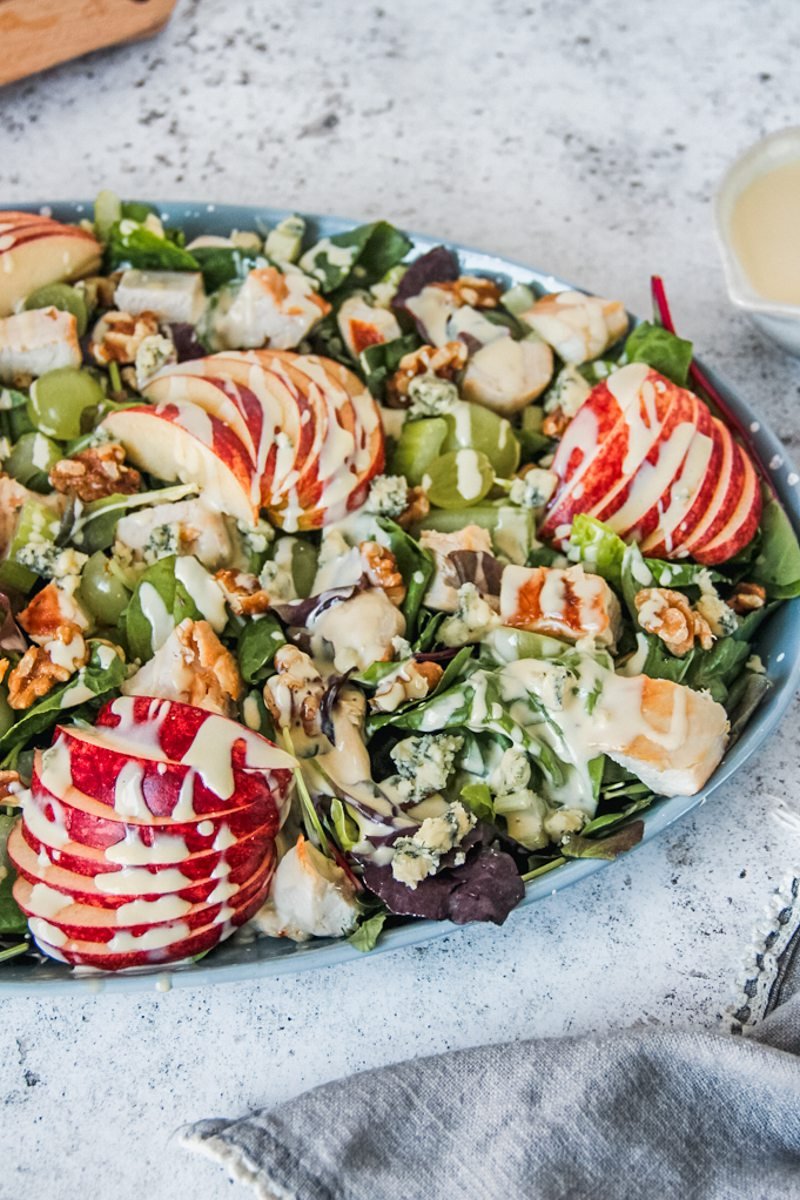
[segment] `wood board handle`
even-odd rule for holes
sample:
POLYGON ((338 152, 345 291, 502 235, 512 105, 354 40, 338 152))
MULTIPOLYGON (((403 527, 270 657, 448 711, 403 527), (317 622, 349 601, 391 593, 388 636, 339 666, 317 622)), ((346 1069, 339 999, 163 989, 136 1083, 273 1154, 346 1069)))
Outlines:
POLYGON ((166 26, 177 0, 0 0, 0 85, 16 80, 95 50, 121 42, 151 36, 166 26))

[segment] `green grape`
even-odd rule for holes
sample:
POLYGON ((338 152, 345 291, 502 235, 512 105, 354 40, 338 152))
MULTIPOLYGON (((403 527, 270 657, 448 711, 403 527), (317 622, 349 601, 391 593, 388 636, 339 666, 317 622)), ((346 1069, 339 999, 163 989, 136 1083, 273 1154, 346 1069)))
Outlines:
POLYGON ((448 432, 447 422, 441 416, 406 422, 391 458, 391 473, 404 475, 413 487, 420 484, 429 466, 439 455, 448 432))
POLYGON ((61 440, 76 439, 81 433, 81 416, 85 410, 96 407, 103 401, 104 397, 101 385, 91 374, 78 368, 64 367, 48 372, 35 381, 31 388, 27 407, 29 417, 41 432, 61 440))
POLYGON ((4 464, 5 472, 28 488, 45 494, 52 490, 49 483, 49 473, 54 464, 62 458, 61 447, 42 433, 30 432, 20 437, 4 464))
POLYGON ((432 504, 438 507, 448 509, 468 507, 483 500, 492 488, 495 478, 491 463, 484 453, 471 449, 463 449, 447 453, 435 459, 428 468, 423 485, 432 504))
POLYGON ((85 299, 76 289, 65 283, 53 283, 42 287, 36 290, 25 299, 25 308, 29 310, 51 307, 70 313, 76 318, 78 335, 83 336, 86 331, 88 323, 88 311, 85 299))
POLYGON ((97 235, 104 241, 108 240, 112 227, 122 218, 122 207, 119 197, 109 189, 104 189, 97 195, 94 206, 94 222, 97 235))
POLYGON ((487 457, 498 476, 508 478, 517 470, 520 457, 520 446, 509 421, 488 409, 476 404, 463 402, 443 416, 448 425, 448 433, 441 450, 446 452, 464 448, 472 448, 482 451, 487 457))
POLYGON ((292 549, 292 576, 298 596, 304 598, 310 595, 317 569, 317 550, 309 543, 299 538, 294 541, 292 549))
POLYGON ((99 550, 90 556, 83 569, 78 594, 81 601, 98 622, 105 625, 115 625, 128 604, 131 594, 114 570, 113 563, 99 550))

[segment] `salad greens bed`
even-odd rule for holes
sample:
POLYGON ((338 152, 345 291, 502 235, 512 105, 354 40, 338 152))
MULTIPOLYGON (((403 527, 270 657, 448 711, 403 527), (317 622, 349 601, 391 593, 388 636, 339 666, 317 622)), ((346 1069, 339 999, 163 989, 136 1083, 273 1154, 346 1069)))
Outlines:
POLYGON ((346 935, 359 950, 371 950, 386 922, 410 916, 500 922, 520 899, 527 881, 574 858, 615 858, 642 838, 641 813, 660 799, 651 774, 606 752, 583 753, 584 728, 600 718, 610 682, 642 675, 683 685, 725 706, 734 740, 771 685, 752 646, 759 627, 779 604, 800 594, 800 549, 785 512, 766 486, 756 535, 729 560, 706 566, 690 558, 651 558, 588 512, 575 515, 568 538, 543 540, 537 533, 558 482, 551 468, 559 442, 589 391, 628 363, 644 363, 677 386, 688 387, 693 347, 655 321, 628 328, 576 363, 551 355, 543 383, 534 380, 543 341, 524 320, 541 291, 462 276, 457 256, 445 247, 415 257, 409 237, 382 220, 312 243, 299 216, 274 227, 188 243, 181 229, 165 228, 153 208, 100 195, 91 227, 103 246, 102 269, 75 283, 52 282, 25 299, 25 310, 52 307, 75 315, 84 359, 80 365, 5 377, 0 396, 2 531, 0 648, 6 664, 0 688, 0 960, 35 952, 12 892, 14 873, 4 847, 30 780, 34 749, 48 746, 57 723, 91 726, 100 707, 127 687, 224 710, 297 757, 295 800, 279 848, 288 857, 301 839, 311 846, 306 914, 275 898, 255 924, 265 932, 291 936, 346 935), (314 529, 270 514, 250 525, 229 515, 189 477, 164 481, 115 458, 111 485, 87 500, 69 485, 69 465, 115 445, 106 419, 139 405, 158 372, 214 353, 265 346, 333 359, 361 379, 380 408, 386 459, 359 505, 314 529), (503 573, 512 567, 577 568, 606 582, 606 608, 618 606, 613 637, 597 639, 503 623, 498 604, 503 573), (201 303, 181 321, 158 315, 157 327, 125 328, 126 343, 113 337, 121 285, 130 271, 200 278, 201 303), (679 650, 643 619, 642 589, 668 589, 705 620, 710 634, 679 650), (61 616, 79 625, 86 654, 54 674, 41 667, 53 644, 39 634, 32 603, 54 585, 61 616), (305 326, 241 300, 253 274, 273 267, 301 295, 325 299, 305 326), (176 632, 210 623, 235 681, 188 659, 189 683, 172 657, 176 632), (483 351, 506 340, 522 346, 515 388, 480 368, 483 351), (413 302, 438 286, 447 311, 413 302))

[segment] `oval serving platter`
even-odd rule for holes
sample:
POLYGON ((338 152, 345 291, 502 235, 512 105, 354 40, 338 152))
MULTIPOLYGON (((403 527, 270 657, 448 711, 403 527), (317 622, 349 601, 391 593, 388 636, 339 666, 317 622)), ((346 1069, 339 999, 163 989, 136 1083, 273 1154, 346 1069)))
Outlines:
MULTIPOLYGON (((399 948, 416 945, 456 932, 460 928, 448 922, 414 920, 386 930, 375 948, 367 957, 343 940, 327 939, 298 944, 285 939, 256 938, 250 941, 232 939, 196 964, 168 969, 154 967, 110 975, 75 969, 54 962, 10 961, 0 970, 0 994, 74 993, 76 989, 127 991, 197 986, 218 982, 268 978, 308 969, 356 961, 399 948)), ((662 800, 642 814, 645 843, 701 804, 757 751, 786 712, 800 683, 800 598, 781 605, 755 641, 773 688, 706 786, 697 795, 662 800)), ((751 445, 770 466, 773 484, 798 536, 800 532, 800 500, 798 475, 778 438, 724 379, 703 364, 703 369, 745 429, 751 429, 751 445)), ((227 235, 232 228, 265 228, 290 215, 289 211, 260 207, 153 201, 166 224, 181 225, 190 239, 203 233, 227 235)), ((571 282, 511 260, 447 241, 458 254, 466 271, 500 278, 509 285, 534 281, 547 291, 576 288, 571 282)), ((608 864, 605 860, 573 860, 528 883, 521 909, 591 875, 608 864)), ((78 222, 93 210, 91 201, 7 205, 19 211, 46 211, 59 220, 78 222)), ((313 237, 330 236, 355 226, 356 220, 303 213, 313 237)), ((416 251, 425 252, 444 240, 409 233, 416 251)))

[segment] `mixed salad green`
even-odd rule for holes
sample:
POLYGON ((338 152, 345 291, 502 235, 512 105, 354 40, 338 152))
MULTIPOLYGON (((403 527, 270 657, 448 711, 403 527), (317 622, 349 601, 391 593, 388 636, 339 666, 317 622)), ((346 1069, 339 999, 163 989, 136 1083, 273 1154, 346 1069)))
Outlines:
POLYGON ((294 800, 278 839, 279 862, 269 899, 250 925, 267 935, 346 936, 362 951, 373 947, 385 923, 403 917, 503 921, 533 878, 574 858, 614 858, 642 838, 641 813, 663 796, 698 791, 771 685, 753 643, 777 605, 800 594, 800 549, 788 518, 762 480, 747 494, 752 461, 726 430, 725 414, 691 382, 692 345, 653 321, 630 328, 621 304, 570 292, 557 303, 537 286, 467 275, 447 246, 418 254, 411 239, 383 220, 314 241, 298 215, 265 228, 189 240, 151 207, 104 192, 84 230, 97 259, 66 273, 55 251, 31 291, 0 306, 0 785, 0 960, 34 952, 5 846, 30 787, 35 750, 49 746, 57 724, 90 730, 102 706, 122 694, 161 697, 221 712, 271 739, 296 762, 294 800), (251 447, 249 405, 267 392, 283 417, 251 447), (145 418, 163 417, 163 436, 145 418))

